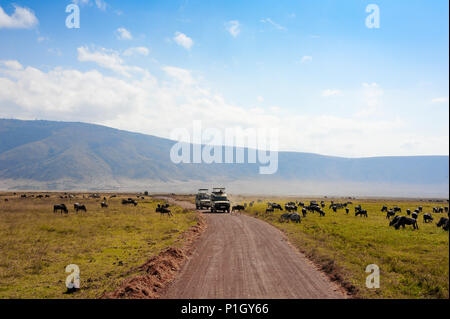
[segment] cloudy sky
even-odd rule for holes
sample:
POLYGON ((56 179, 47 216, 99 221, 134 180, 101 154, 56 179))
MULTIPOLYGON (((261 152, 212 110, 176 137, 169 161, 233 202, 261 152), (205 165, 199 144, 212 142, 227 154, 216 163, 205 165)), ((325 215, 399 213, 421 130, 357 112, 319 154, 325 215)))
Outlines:
POLYGON ((351 157, 397 155, 449 155, 449 4, 447 0, 421 1, 402 0, 376 1, 337 0, 257 1, 140 1, 82 0, 72 1, 80 7, 80 29, 66 28, 66 7, 71 1, 17 1, 0 1, 0 118, 37 119, 90 122, 169 138, 174 128, 191 128, 194 120, 201 120, 203 126, 223 129, 236 126, 244 128, 270 127, 279 129, 279 149, 351 157), (380 28, 366 28, 366 6, 375 2, 380 8, 380 28))

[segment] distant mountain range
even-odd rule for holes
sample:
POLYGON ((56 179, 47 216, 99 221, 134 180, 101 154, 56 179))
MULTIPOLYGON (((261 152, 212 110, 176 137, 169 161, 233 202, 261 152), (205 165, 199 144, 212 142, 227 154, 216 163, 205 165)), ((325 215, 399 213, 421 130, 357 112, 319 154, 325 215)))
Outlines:
POLYGON ((227 186, 235 192, 303 195, 352 195, 449 197, 449 156, 348 158, 325 156, 307 153, 279 152, 278 173, 266 177, 258 174, 259 164, 174 164, 170 159, 170 150, 175 142, 167 139, 124 131, 97 125, 82 123, 43 121, 28 121, 0 119, 0 189, 27 189, 120 190, 181 191, 194 192, 196 188, 204 186, 211 187, 218 184, 227 186))

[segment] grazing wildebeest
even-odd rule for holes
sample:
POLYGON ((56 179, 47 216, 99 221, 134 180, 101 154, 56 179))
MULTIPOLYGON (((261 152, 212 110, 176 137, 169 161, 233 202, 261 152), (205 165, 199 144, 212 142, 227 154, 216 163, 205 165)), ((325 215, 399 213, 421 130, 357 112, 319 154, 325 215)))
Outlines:
POLYGON ((298 206, 304 207, 306 205, 302 202, 299 202, 298 206))
POLYGON ((401 216, 397 221, 394 226, 397 231, 400 227, 401 225, 404 229, 405 227, 405 225, 412 225, 414 229, 419 229, 416 219, 407 217, 405 216, 401 216))
POLYGON ((421 213, 423 211, 423 207, 421 206, 419 206, 418 209, 421 213))
POLYGON ((443 207, 439 207, 438 210, 439 213, 443 213, 444 212, 444 208, 443 207))
POLYGON ((61 213, 61 215, 64 211, 64 213, 68 214, 68 210, 65 204, 62 204, 58 205, 54 205, 54 207, 53 212, 56 213, 58 212, 58 209, 61 213))
POLYGON ((295 213, 291 213, 293 214, 290 214, 290 220, 296 223, 300 223, 301 222, 301 218, 299 214, 295 213))
POLYGON ((28 195, 25 194, 21 195, 21 198, 26 198, 27 196, 28 195))
POLYGON ((283 209, 281 205, 276 203, 272 203, 271 205, 274 210, 277 209, 283 211, 283 209))
POLYGON ((78 204, 80 203, 75 203, 74 205, 74 209, 77 214, 79 210, 86 212, 87 212, 86 206, 84 205, 78 204))
POLYGON ((101 208, 108 208, 108 204, 106 202, 102 202, 101 204, 101 208))
POLYGON ((409 209, 407 209, 406 212, 409 217, 411 214, 411 210, 409 209))
POLYGON ((305 217, 306 217, 307 214, 307 210, 304 208, 302 208, 302 216, 305 217))
POLYGON ((236 206, 232 206, 232 212, 236 211, 240 213, 241 211, 245 210, 245 207, 242 205, 234 205, 236 206))
POLYGON ((433 218, 431 214, 429 213, 425 213, 423 216, 424 223, 428 223, 433 221, 433 218))
POLYGON ((384 205, 381 210, 381 212, 387 212, 388 210, 387 206, 385 205, 384 205))
POLYGON ((285 205, 285 210, 289 212, 297 211, 298 209, 298 208, 295 204, 291 203, 289 203, 285 205))
POLYGON ((273 213, 274 212, 274 208, 272 206, 268 206, 266 209, 265 213, 273 213))
POLYGON ((389 219, 391 219, 389 218, 395 216, 395 212, 391 209, 392 210, 388 210, 387 213, 386 218, 389 219))
POLYGON ((163 214, 167 214, 168 217, 173 216, 170 210, 168 209, 169 205, 169 204, 162 205, 158 204, 156 210, 157 213, 158 211, 161 215, 159 216, 165 215, 163 214))
POLYGON ((130 198, 126 199, 122 199, 122 203, 123 205, 132 204, 135 206, 137 206, 138 203, 136 203, 138 202, 130 198))
POLYGON ((44 196, 40 194, 41 195, 37 195, 36 198, 41 198, 39 199, 44 198, 44 196))
POLYGON ((433 213, 438 213, 438 208, 437 207, 433 207, 433 213))
POLYGON ((8 202, 8 199, 6 198, 3 200, 6 202, 8 202))
POLYGON ((349 213, 349 209, 347 206, 345 209, 347 216, 349 213))
POLYGON ((324 217, 325 216, 325 212, 321 209, 319 209, 318 212, 320 216, 320 217, 324 217))
POLYGON ((50 198, 50 195, 46 194, 45 197, 46 198, 50 198))
POLYGON ((436 225, 437 227, 441 227, 442 226, 444 230, 447 230, 448 230, 449 218, 441 217, 439 221, 436 225), (445 227, 447 224, 447 229, 445 227))
POLYGON ((285 221, 289 222, 290 218, 291 213, 290 215, 290 213, 285 213, 281 215, 280 218, 280 222, 284 222, 285 221))
POLYGON ((358 212, 355 212, 355 217, 357 216, 364 217, 362 216, 367 217, 368 217, 367 211, 365 210, 361 210, 363 209, 359 210, 358 212))
POLYGON ((397 206, 396 205, 393 209, 393 210, 396 214, 397 212, 401 212, 401 208, 397 206))
POLYGON ((444 207, 445 212, 448 213, 449 212, 449 208, 447 207, 448 206, 444 207))
POLYGON ((390 220, 389 226, 392 226, 396 224, 399 220, 401 216, 397 216, 399 215, 395 216, 392 220, 391 222, 390 220))
POLYGON ((411 217, 416 220, 417 220, 418 216, 418 215, 417 211, 416 211, 412 213, 411 217))

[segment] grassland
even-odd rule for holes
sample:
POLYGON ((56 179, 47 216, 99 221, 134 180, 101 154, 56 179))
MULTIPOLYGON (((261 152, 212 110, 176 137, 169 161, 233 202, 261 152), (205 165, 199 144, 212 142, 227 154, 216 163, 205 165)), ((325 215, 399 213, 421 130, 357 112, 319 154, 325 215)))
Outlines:
MULTIPOLYGON (((316 214, 309 213, 300 224, 279 222, 280 212, 269 215, 265 214, 266 202, 273 201, 283 204, 293 199, 266 199, 261 203, 257 203, 251 208, 247 209, 247 214, 265 220, 284 232, 291 243, 333 276, 348 285, 356 287, 356 296, 363 298, 449 298, 449 234, 436 226, 437 219, 448 214, 434 214, 435 222, 424 225, 421 213, 419 217, 419 230, 414 231, 411 226, 398 230, 388 226, 387 214, 379 212, 384 204, 390 207, 397 205, 402 208, 404 215, 406 209, 423 206, 425 212, 431 212, 433 206, 440 206, 444 204, 419 201, 353 200, 348 216, 343 209, 335 213, 327 207, 331 204, 327 199, 326 216, 321 218, 316 214), (380 289, 368 289, 365 285, 367 274, 365 270, 368 264, 377 264, 380 268, 380 289), (355 217, 353 207, 359 204, 368 211, 369 218, 355 217)), ((241 203, 248 202, 253 198, 237 198, 241 203)), ((310 199, 301 199, 306 203, 310 199)))
POLYGON ((171 207, 174 217, 161 216, 155 212, 155 207, 160 201, 148 197, 138 200, 138 206, 125 206, 120 203, 122 197, 132 197, 128 194, 108 200, 109 208, 104 209, 100 208, 101 199, 83 199, 81 193, 74 199, 61 199, 53 193, 49 199, 24 198, 3 193, 0 198, 0 298, 96 298, 106 291, 113 291, 125 277, 135 275, 130 270, 146 261, 150 257, 157 254, 166 247, 182 245, 178 238, 181 233, 197 223, 197 214, 177 207, 171 207), (70 264, 79 265, 82 289, 74 294, 66 294, 65 280, 69 274, 65 272, 65 267, 70 264), (66 203, 70 211, 69 215, 54 214, 52 208, 55 203, 66 203), (85 203, 88 211, 75 214, 73 210, 73 202, 85 203))

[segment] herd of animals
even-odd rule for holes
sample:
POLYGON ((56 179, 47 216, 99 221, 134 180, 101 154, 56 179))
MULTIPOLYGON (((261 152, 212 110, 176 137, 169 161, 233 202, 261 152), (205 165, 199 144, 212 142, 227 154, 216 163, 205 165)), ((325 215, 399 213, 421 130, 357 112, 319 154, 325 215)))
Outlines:
MULTIPOLYGON (((410 208, 406 209, 406 215, 402 215, 402 209, 397 206, 390 208, 384 204, 380 211, 387 214, 385 218, 389 220, 389 225, 398 230, 400 227, 411 226, 415 229, 419 229, 418 222, 419 217, 422 213, 423 223, 431 223, 435 220, 432 214, 441 214, 446 213, 448 217, 440 217, 436 225, 446 231, 449 231, 449 211, 448 207, 433 207, 432 212, 423 212, 423 207, 419 206, 413 212, 410 208)), ((280 222, 290 222, 301 223, 302 218, 306 218, 308 213, 317 213, 321 217, 325 216, 326 203, 323 201, 318 202, 313 200, 308 203, 297 201, 291 201, 285 204, 284 207, 280 204, 272 202, 268 202, 265 210, 265 214, 270 214, 276 211, 287 211, 280 216, 280 222)), ((349 207, 354 204, 350 201, 342 203, 332 201, 327 208, 335 213, 339 210, 343 209, 347 215, 351 212, 349 207)), ((173 216, 169 207, 169 203, 157 205, 155 212, 162 215, 173 216)), ((69 210, 65 203, 53 205, 53 213, 69 214, 69 210)), ((249 207, 254 207, 255 201, 248 203, 232 206, 232 212, 239 212, 244 211, 249 207)), ((367 210, 363 209, 360 204, 353 207, 355 217, 368 217, 367 210)), ((75 202, 73 208, 75 213, 88 211, 86 205, 75 202)), ((129 205, 138 206, 138 200, 131 198, 124 199, 120 200, 122 205, 129 205)), ((34 195, 21 194, 20 198, 50 198, 50 195, 34 195)), ((66 193, 63 195, 59 195, 59 199, 76 199, 75 195, 66 193)), ((103 201, 100 204, 101 208, 106 210, 109 206, 107 197, 103 197, 103 201)), ((87 198, 100 199, 102 197, 98 194, 89 194, 87 198)), ((139 193, 135 198, 142 199, 146 198, 139 193)), ((109 199, 116 197, 118 195, 110 195, 109 199)), ((82 194, 83 199, 87 197, 82 194)), ((8 202, 7 197, 4 202, 8 202)), ((259 204, 263 200, 258 200, 259 204)))
MULTIPOLYGON (((389 226, 393 226, 397 230, 401 227, 404 229, 408 224, 415 229, 419 229, 417 220, 422 212, 423 214, 423 223, 430 223, 435 220, 431 212, 427 213, 423 213, 423 208, 421 205, 412 212, 410 208, 406 210, 406 216, 399 215, 403 212, 400 207, 396 206, 389 208, 384 204, 380 212, 386 212, 386 217, 389 221, 389 226)), ((287 222, 291 221, 297 223, 301 223, 302 218, 306 218, 308 213, 318 213, 320 217, 325 217, 325 211, 326 205, 324 201, 319 202, 315 201, 310 201, 308 205, 300 201, 291 201, 284 205, 285 212, 280 217, 280 222, 287 222)), ((441 217, 436 225, 446 231, 449 231, 449 211, 448 207, 433 207, 433 214, 441 214, 446 213, 448 217, 441 217)), ((332 201, 328 208, 335 213, 340 209, 344 209, 347 216, 350 211, 349 206, 354 204, 350 201, 343 203, 336 203, 332 201)), ((268 214, 278 211, 283 211, 283 206, 277 203, 268 202, 265 213, 268 214)), ((367 210, 363 209, 360 204, 354 207, 355 217, 368 217, 367 210)), ((255 202, 253 201, 248 204, 232 206, 232 212, 239 212, 244 211, 248 207, 253 207, 255 202)))
MULTIPOLYGON (((173 216, 169 208, 170 204, 167 203, 163 204, 158 204, 154 212, 159 213, 162 215, 173 216)), ((66 204, 62 203, 53 205, 53 213, 69 214, 69 209, 66 204)), ((81 204, 77 202, 73 204, 73 209, 75 213, 81 212, 87 212, 87 208, 85 204, 81 204)), ((138 202, 136 199, 130 198, 120 200, 122 205, 130 205, 137 206, 138 202)), ((33 195, 22 194, 19 198, 34 198, 38 199, 45 198, 50 198, 50 195, 37 195, 31 194, 33 195)), ((63 199, 77 199, 77 196, 70 194, 65 193, 64 195, 59 195, 58 198, 63 199)), ((100 204, 100 208, 104 209, 109 207, 108 200, 105 196, 100 204)), ((99 199, 102 197, 98 194, 89 194, 88 196, 82 195, 82 199, 91 198, 95 199, 99 199)), ((139 199, 145 199, 145 197, 141 195, 135 196, 139 199)), ((117 195, 110 195, 109 199, 117 197, 117 195)), ((6 197, 3 201, 7 202, 10 200, 6 197)), ((16 193, 13 194, 16 195, 16 193)))

